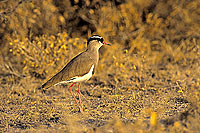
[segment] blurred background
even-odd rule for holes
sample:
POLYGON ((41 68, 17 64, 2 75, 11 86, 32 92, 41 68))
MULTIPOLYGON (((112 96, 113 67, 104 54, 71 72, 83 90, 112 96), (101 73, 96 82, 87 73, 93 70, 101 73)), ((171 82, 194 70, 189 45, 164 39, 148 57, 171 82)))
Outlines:
POLYGON ((200 0, 194 0, 90 0, 44 0, 40 1, 32 0, 0 0, 0 130, 5 131, 26 130, 86 132, 116 132, 145 131, 149 132, 156 131, 163 131, 188 132, 200 130, 200 58, 200 0), (87 38, 95 34, 101 35, 105 41, 111 44, 111 47, 102 47, 100 51, 100 62, 95 76, 89 81, 82 85, 82 93, 84 97, 83 101, 85 114, 80 114, 69 93, 65 89, 70 85, 64 86, 56 86, 47 90, 47 94, 43 94, 35 89, 57 72, 73 57, 86 49, 86 44, 87 38))

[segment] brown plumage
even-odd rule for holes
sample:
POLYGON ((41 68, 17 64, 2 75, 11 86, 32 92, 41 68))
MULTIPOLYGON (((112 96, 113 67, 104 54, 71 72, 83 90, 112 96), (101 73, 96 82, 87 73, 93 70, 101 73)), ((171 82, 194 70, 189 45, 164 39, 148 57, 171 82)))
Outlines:
POLYGON ((75 57, 62 69, 50 79, 42 85, 39 89, 48 88, 54 85, 62 83, 68 83, 72 82, 73 83, 70 87, 69 90, 74 98, 78 106, 79 104, 73 93, 71 89, 76 82, 79 82, 78 95, 79 95, 80 107, 79 105, 81 113, 83 111, 80 94, 80 82, 89 80, 94 73, 95 70, 97 66, 99 58, 99 49, 102 45, 106 44, 108 44, 104 42, 102 37, 97 35, 93 35, 95 36, 90 37, 87 42, 87 50, 81 53, 75 57))
MULTIPOLYGON (((42 88, 46 88, 46 89, 62 81, 68 81, 74 77, 78 76, 79 77, 84 75, 88 73, 93 64, 94 64, 94 69, 95 70, 98 63, 99 58, 98 51, 93 49, 87 49, 86 51, 80 54, 75 57, 60 71, 45 83, 42 86, 42 88)), ((96 41, 92 43, 98 43, 96 41)), ((94 73, 94 71, 93 70, 93 75, 94 73)))

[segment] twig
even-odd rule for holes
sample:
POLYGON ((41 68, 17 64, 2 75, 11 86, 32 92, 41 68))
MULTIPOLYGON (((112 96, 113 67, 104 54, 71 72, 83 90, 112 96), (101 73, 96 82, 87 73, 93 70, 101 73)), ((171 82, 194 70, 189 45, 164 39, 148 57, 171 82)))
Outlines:
POLYGON ((9 73, 9 74, 14 75, 18 77, 22 77, 22 75, 16 72, 15 71, 12 67, 10 63, 6 64, 4 66, 2 65, 0 65, 0 69, 1 67, 3 71, 9 73), (3 70, 3 69, 4 69, 5 70, 3 70))

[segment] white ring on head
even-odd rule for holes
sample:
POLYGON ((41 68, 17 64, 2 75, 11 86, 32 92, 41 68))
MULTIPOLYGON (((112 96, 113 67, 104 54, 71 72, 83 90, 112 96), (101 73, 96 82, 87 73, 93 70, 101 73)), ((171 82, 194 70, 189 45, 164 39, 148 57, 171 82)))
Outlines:
POLYGON ((93 36, 89 38, 97 38, 102 39, 104 37, 98 36, 93 36))

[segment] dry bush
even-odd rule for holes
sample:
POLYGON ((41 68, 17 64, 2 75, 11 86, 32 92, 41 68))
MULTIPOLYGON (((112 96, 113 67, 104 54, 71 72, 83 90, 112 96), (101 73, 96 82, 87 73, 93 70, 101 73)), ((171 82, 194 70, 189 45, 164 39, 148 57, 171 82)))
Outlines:
MULTIPOLYGON (((168 2, 160 1, 161 2, 153 1, 146 2, 142 1, 128 1, 128 2, 117 7, 110 3, 109 2, 106 6, 102 6, 96 14, 89 14, 88 18, 95 26, 97 30, 97 33, 104 35, 116 44, 122 45, 130 51, 130 53, 135 53, 139 55, 145 56, 149 59, 153 58, 153 63, 162 64, 167 62, 167 60, 163 60, 163 58, 167 57, 174 63, 180 62, 183 60, 187 60, 185 55, 186 53, 190 54, 187 58, 192 58, 190 57, 198 58, 192 53, 198 54, 199 33, 200 29, 199 16, 199 2, 197 1, 185 2, 187 1, 166 1, 168 2)), ((190 63, 186 61, 187 63, 190 64, 190 63)))
MULTIPOLYGON (((65 17, 59 13, 59 11, 55 5, 54 5, 52 0, 38 1, 33 0, 33 1, 20 0, 14 1, 13 0, 9 1, 6 1, 8 0, 0 2, 1 6, 0 8, 2 9, 0 13, 1 15, 1 19, 0 24, 1 22, 0 30, 2 34, 1 38, 1 44, 4 49, 2 50, 7 51, 6 46, 13 38, 17 37, 17 39, 22 40, 26 39, 27 37, 30 41, 31 40, 36 36, 46 34, 55 34, 61 31, 65 25, 65 18, 69 19, 66 17, 70 15, 65 15, 65 17)), ((72 11, 72 9, 68 3, 68 11, 72 11)))
POLYGON ((10 42, 10 52, 14 55, 16 60, 22 61, 23 71, 21 71, 25 74, 32 74, 30 75, 35 76, 38 78, 44 78, 45 75, 51 75, 55 73, 55 69, 57 71, 66 63, 66 59, 72 58, 78 51, 82 51, 86 46, 86 41, 82 39, 78 38, 70 38, 67 33, 63 32, 65 33, 59 33, 55 36, 51 35, 52 36, 45 35, 38 37, 36 37, 33 41, 29 41, 27 37, 24 41, 21 41, 16 39, 10 42))

